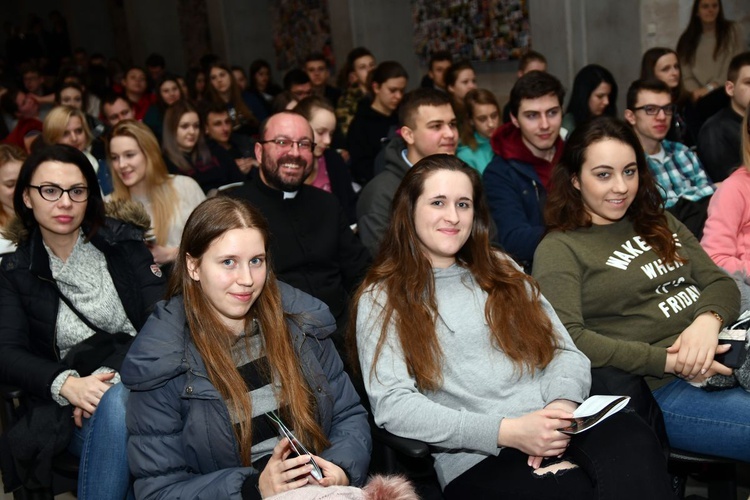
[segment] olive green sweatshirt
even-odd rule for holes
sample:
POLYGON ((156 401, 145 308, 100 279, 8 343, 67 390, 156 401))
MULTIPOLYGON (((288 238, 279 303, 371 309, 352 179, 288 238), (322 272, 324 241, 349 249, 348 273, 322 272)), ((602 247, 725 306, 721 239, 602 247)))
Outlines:
POLYGON ((714 264, 688 229, 668 213, 669 226, 678 244, 678 254, 687 261, 667 264, 661 260, 648 243, 636 234, 629 219, 625 218, 611 225, 596 225, 567 232, 553 231, 543 239, 535 252, 533 274, 540 284, 543 294, 551 303, 576 344, 590 359, 593 367, 611 366, 644 376, 652 390, 672 380, 672 376, 664 374, 666 350, 698 315, 711 310, 720 314, 727 325, 738 316, 740 296, 735 282, 714 264))

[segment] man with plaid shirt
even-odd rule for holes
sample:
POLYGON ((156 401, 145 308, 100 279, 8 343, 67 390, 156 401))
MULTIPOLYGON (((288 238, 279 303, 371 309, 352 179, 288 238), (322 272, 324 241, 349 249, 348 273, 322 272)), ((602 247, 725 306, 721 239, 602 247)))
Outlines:
POLYGON ((665 140, 674 111, 669 88, 662 81, 651 81, 637 80, 628 89, 625 118, 633 127, 647 156, 649 168, 661 190, 666 209, 682 222, 700 239, 707 214, 708 203, 716 188, 704 171, 697 154, 681 143, 665 140))

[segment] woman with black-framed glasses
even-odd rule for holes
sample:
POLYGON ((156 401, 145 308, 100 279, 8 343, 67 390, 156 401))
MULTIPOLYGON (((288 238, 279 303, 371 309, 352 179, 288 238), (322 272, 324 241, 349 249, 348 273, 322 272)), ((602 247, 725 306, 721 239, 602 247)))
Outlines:
POLYGON ((31 463, 27 470, 17 470, 19 477, 40 479, 45 466, 49 468, 53 456, 65 449, 81 458, 78 498, 113 499, 125 498, 131 486, 125 451, 127 435, 124 418, 127 392, 119 382, 118 370, 132 340, 163 293, 165 282, 142 238, 149 219, 140 206, 122 204, 113 208, 117 218, 107 217, 94 168, 82 152, 68 145, 54 145, 35 152, 22 164, 13 198, 16 217, 5 232, 18 244, 17 250, 3 259, 0 271, 0 382, 20 386, 28 396, 32 408, 10 433, 9 450, 16 464, 31 463))

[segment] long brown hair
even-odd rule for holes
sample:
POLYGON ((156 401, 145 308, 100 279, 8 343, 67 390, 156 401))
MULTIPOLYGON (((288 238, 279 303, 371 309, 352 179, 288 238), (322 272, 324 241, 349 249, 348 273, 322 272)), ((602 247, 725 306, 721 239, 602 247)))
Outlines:
MULTIPOLYGON (((108 152, 110 141, 116 137, 128 137, 134 139, 146 159, 146 190, 151 206, 152 231, 158 245, 166 245, 171 224, 179 205, 179 194, 174 187, 164 161, 156 138, 148 126, 134 120, 122 120, 112 130, 108 144, 108 152)), ((109 160, 114 189, 112 196, 114 200, 128 200, 132 198, 129 189, 122 181, 117 173, 112 170, 111 159, 109 160)))
POLYGON ((192 171, 196 162, 209 163, 212 158, 211 153, 205 141, 203 124, 200 121, 200 115, 195 107, 185 100, 179 100, 167 109, 164 115, 164 121, 162 143, 164 155, 186 175, 192 171), (199 117, 198 135, 198 139, 192 151, 188 154, 190 162, 185 156, 179 146, 177 140, 177 132, 180 121, 184 115, 189 113, 194 113, 199 117))
POLYGON ((632 221, 635 232, 651 245, 654 250, 665 263, 683 262, 684 258, 677 255, 676 245, 664 214, 663 201, 654 179, 649 170, 646 156, 638 138, 630 125, 620 119, 602 116, 589 121, 576 128, 568 139, 560 163, 554 167, 550 182, 551 187, 544 212, 547 232, 558 231, 572 231, 582 227, 591 227, 592 218, 585 208, 580 191, 573 186, 572 180, 580 176, 582 166, 585 161, 588 148, 593 144, 606 139, 616 140, 631 147, 635 153, 638 175, 638 191, 625 216, 632 221))
MULTIPOLYGON (((697 48, 701 37, 703 33, 703 28, 702 23, 698 16, 699 7, 701 0, 694 0, 691 10, 691 15, 689 23, 687 27, 680 37, 677 46, 677 52, 681 63, 690 65, 694 63, 697 48)), ((716 21, 715 30, 716 43, 713 55, 715 61, 725 48, 731 43, 729 39, 732 34, 731 30, 733 23, 725 18, 724 11, 721 0, 718 0, 719 10, 716 21)))
POLYGON ((479 174, 452 155, 432 155, 421 160, 410 169, 394 196, 391 221, 374 264, 356 293, 353 301, 354 309, 350 321, 350 352, 357 367, 355 330, 358 302, 362 296, 376 289, 385 292, 387 300, 381 315, 382 327, 380 332, 360 332, 361 335, 379 335, 371 376, 375 375, 375 367, 387 337, 388 328, 393 324, 402 348, 409 373, 415 378, 419 390, 436 390, 443 384, 441 369, 443 354, 436 332, 437 308, 434 279, 430 261, 423 251, 415 229, 414 210, 428 177, 441 170, 463 172, 469 179, 473 188, 474 220, 469 238, 456 255, 458 264, 469 269, 478 285, 489 295, 485 304, 485 317, 490 329, 494 346, 505 353, 522 373, 527 368, 532 374, 537 369, 543 369, 553 359, 558 343, 549 318, 543 310, 537 283, 513 265, 509 258, 502 256, 489 245, 490 216, 479 174))
POLYGON ((241 90, 229 66, 222 62, 216 61, 208 66, 206 73, 206 94, 212 102, 218 103, 226 105, 227 101, 224 100, 211 82, 210 75, 212 69, 218 68, 228 73, 230 81, 229 98, 229 102, 235 109, 238 115, 238 119, 234 126, 237 126, 241 120, 240 117, 251 127, 257 127, 259 122, 247 105, 242 97, 241 90))
POLYGON ((259 211, 245 201, 222 196, 204 200, 190 215, 184 229, 178 255, 170 281, 169 296, 182 295, 191 337, 206 366, 208 377, 222 396, 231 414, 238 418, 240 424, 235 429, 243 464, 247 467, 251 462, 252 430, 252 399, 248 397, 246 383, 238 371, 231 355, 231 346, 236 337, 220 320, 203 292, 200 283, 191 279, 187 265, 188 255, 200 262, 202 257, 213 242, 232 229, 251 228, 260 232, 264 240, 266 253, 267 277, 264 288, 248 312, 245 323, 247 331, 255 318, 263 335, 265 353, 275 388, 280 386, 276 395, 280 407, 288 406, 291 424, 299 438, 318 453, 329 446, 329 441, 315 418, 316 412, 314 396, 303 375, 294 349, 277 282, 270 265, 269 242, 270 234, 268 224, 259 211))
MULTIPOLYGON (((677 52, 669 48, 659 47, 655 47, 646 51, 642 56, 640 80, 650 80, 659 79, 656 75, 656 66, 659 59, 664 56, 670 54, 674 54, 678 61, 678 65, 680 64, 677 52)), ((681 108, 682 108, 689 98, 689 94, 684 88, 682 74, 682 68, 680 68, 680 78, 677 87, 670 89, 672 98, 672 103, 681 108)))
POLYGON ((460 132, 461 143, 470 147, 472 151, 476 151, 478 144, 474 134, 475 130, 472 121, 474 114, 474 105, 494 105, 500 115, 501 110, 493 93, 489 90, 477 88, 469 91, 464 98, 464 105, 467 120, 462 124, 462 128, 460 132))

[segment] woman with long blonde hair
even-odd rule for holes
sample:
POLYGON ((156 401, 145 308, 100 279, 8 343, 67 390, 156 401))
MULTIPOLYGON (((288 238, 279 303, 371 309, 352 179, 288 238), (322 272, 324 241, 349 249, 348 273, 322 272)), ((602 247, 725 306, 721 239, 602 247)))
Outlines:
POLYGON ((337 325, 324 303, 276 280, 270 264, 268 224, 258 210, 245 201, 219 196, 200 203, 187 221, 171 279, 168 301, 161 303, 141 332, 123 365, 122 379, 132 391, 128 409, 129 455, 137 497, 202 498, 263 498, 308 484, 333 485, 362 485, 367 477, 371 438, 365 412, 329 337, 337 325), (280 418, 312 454, 323 475, 313 476, 310 455, 293 456, 289 441, 280 437, 270 413, 280 418))
POLYGON ((47 145, 62 144, 70 145, 83 153, 91 163, 97 175, 99 186, 103 194, 109 194, 112 189, 112 183, 107 167, 91 154, 91 147, 94 136, 90 128, 84 110, 71 106, 64 105, 53 108, 47 115, 43 123, 42 136, 43 143, 47 145))
MULTIPOLYGON (((25 152, 17 146, 9 144, 4 144, 0 146, 0 229, 7 227, 15 213, 13 205, 13 198, 16 184, 22 163, 26 160, 27 156, 25 152)), ((0 236, 0 255, 14 251, 15 244, 1 235, 0 236)))
POLYGON ((113 200, 134 200, 142 203, 151 217, 153 238, 150 242, 150 248, 157 264, 166 264, 172 262, 176 255, 185 222, 192 211, 206 197, 196 181, 187 176, 169 174, 163 160, 157 140, 152 131, 144 124, 131 120, 125 120, 118 123, 112 131, 109 143, 109 156, 114 184, 113 200))
POLYGON ((43 142, 48 145, 61 144, 67 144, 83 152, 90 160, 97 171, 99 166, 95 159, 89 154, 89 148, 93 139, 93 136, 88 124, 85 113, 80 109, 66 105, 61 105, 54 108, 49 112, 45 118, 43 125, 42 138, 43 142))

